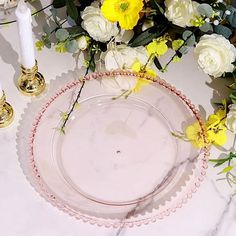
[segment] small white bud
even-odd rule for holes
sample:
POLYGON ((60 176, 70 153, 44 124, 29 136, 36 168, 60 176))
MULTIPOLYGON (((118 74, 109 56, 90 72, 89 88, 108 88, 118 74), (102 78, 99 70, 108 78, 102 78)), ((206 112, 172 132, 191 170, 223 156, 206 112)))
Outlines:
POLYGON ((88 46, 88 38, 85 36, 81 36, 76 39, 78 44, 78 48, 81 50, 85 50, 88 46))
POLYGON ((231 13, 231 11, 230 10, 226 10, 225 13, 226 15, 230 15, 231 13))
POLYGON ((211 19, 207 18, 206 17, 205 22, 209 23, 211 21, 209 20, 211 19))
POLYGON ((219 20, 214 20, 213 24, 215 25, 219 25, 219 20))

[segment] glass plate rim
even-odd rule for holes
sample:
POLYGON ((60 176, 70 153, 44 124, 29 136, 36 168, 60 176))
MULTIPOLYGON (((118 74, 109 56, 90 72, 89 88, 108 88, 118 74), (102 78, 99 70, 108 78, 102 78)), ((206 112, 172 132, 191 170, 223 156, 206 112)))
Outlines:
MULTIPOLYGON (((181 208, 192 196, 197 190, 203 180, 206 173, 208 158, 210 154, 203 126, 203 122, 199 112, 188 98, 182 93, 164 80, 157 77, 153 77, 147 76, 141 73, 137 73, 128 71, 117 71, 94 72, 83 77, 84 80, 98 79, 104 76, 116 76, 120 75, 136 77, 150 80, 162 86, 179 97, 191 111, 200 125, 204 134, 205 140, 205 146, 202 150, 202 158, 199 154, 198 164, 200 167, 199 173, 193 173, 191 177, 184 184, 186 188, 184 192, 182 189, 179 193, 180 196, 175 196, 175 200, 178 197, 178 201, 160 212, 157 209, 148 216, 144 215, 141 219, 137 217, 124 219, 123 221, 110 219, 106 219, 95 217, 76 211, 64 203, 50 192, 46 185, 43 181, 37 168, 34 161, 33 146, 35 133, 40 120, 44 113, 50 105, 56 98, 64 93, 69 89, 81 83, 81 80, 69 82, 60 89, 57 89, 53 92, 54 96, 51 96, 41 103, 41 108, 34 117, 32 125, 30 129, 30 135, 27 141, 29 145, 27 166, 23 163, 21 158, 19 157, 20 164, 27 179, 35 190, 47 201, 66 213, 76 218, 92 224, 96 224, 98 226, 112 227, 116 228, 121 227, 129 227, 138 226, 154 222, 158 219, 162 219, 166 216, 170 215, 171 212, 175 212, 177 208, 181 208)), ((19 135, 20 130, 18 127, 18 131, 17 140, 19 135)), ((25 110, 30 106, 30 102, 25 110)))

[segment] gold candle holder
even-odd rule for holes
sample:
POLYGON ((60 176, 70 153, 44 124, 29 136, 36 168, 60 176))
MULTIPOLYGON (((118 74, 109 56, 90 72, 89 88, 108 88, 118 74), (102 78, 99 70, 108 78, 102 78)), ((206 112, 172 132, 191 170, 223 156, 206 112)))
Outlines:
POLYGON ((4 92, 3 90, 3 94, 1 98, 0 99, 0 128, 3 128, 9 125, 10 125, 13 120, 14 111, 13 110, 12 106, 8 103, 6 101, 6 97, 4 92))
POLYGON ((45 84, 45 80, 42 74, 38 72, 38 69, 37 60, 34 67, 29 69, 22 66, 21 67, 22 73, 18 80, 18 88, 21 93, 28 96, 36 96, 40 94, 44 91, 46 85, 45 84))

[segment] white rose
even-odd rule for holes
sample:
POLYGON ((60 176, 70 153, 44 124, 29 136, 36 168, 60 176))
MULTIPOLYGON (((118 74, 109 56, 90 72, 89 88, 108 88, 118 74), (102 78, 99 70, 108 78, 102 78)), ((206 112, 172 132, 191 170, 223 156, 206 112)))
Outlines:
POLYGON ((81 50, 85 50, 88 46, 88 40, 86 36, 81 36, 76 39, 76 40, 78 44, 78 48, 81 50))
POLYGON ((95 41, 106 42, 110 40, 112 36, 116 36, 117 35, 119 31, 116 23, 112 23, 105 19, 101 12, 99 8, 92 6, 87 6, 81 13, 81 17, 83 20, 81 25, 95 41))
POLYGON ((197 11, 197 6, 198 8, 199 3, 196 2, 191 0, 165 0, 165 4, 166 8, 165 15, 170 22, 171 20, 173 24, 183 27, 188 26, 192 26, 191 21, 194 17, 195 16, 199 15, 197 11))
POLYGON ((101 81, 101 85, 102 87, 110 92, 117 92, 119 93, 125 90, 126 91, 132 90, 135 87, 136 83, 136 79, 132 77, 128 76, 116 76, 114 77, 107 77, 102 79, 101 81))
POLYGON ((131 68, 133 64, 137 60, 141 62, 141 64, 145 64, 148 60, 148 56, 145 47, 142 46, 134 48, 124 45, 117 45, 116 48, 108 50, 105 54, 104 57, 105 66, 106 70, 126 69, 131 69, 131 68))
POLYGON ((214 77, 219 77, 225 72, 232 72, 234 68, 234 67, 231 63, 235 61, 236 57, 236 50, 235 48, 227 39, 220 35, 214 34, 210 35, 205 35, 201 37, 199 42, 196 46, 194 50, 195 57, 199 65, 204 72, 214 77))
POLYGON ((231 104, 229 107, 230 111, 228 112, 225 124, 226 124, 227 128, 235 134, 236 134, 236 104, 231 104))

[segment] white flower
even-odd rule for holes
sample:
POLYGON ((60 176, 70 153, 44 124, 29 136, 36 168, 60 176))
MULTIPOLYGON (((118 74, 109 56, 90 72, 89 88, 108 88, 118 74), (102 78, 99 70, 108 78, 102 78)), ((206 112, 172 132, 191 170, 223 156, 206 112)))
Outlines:
POLYGON ((225 124, 226 124, 227 128, 235 134, 236 134, 236 104, 231 104, 229 107, 230 111, 228 112, 225 124))
POLYGON ((183 27, 188 26, 192 26, 191 21, 194 17, 195 16, 199 15, 197 11, 197 6, 198 8, 199 3, 196 2, 191 0, 165 0, 165 2, 166 10, 165 15, 170 22, 171 20, 173 24, 183 27))
POLYGON ((112 37, 117 35, 119 31, 116 23, 112 23, 106 19, 104 17, 101 12, 99 8, 92 6, 87 6, 81 13, 81 17, 83 20, 81 25, 95 41, 106 42, 110 40, 111 38, 112 37))
POLYGON ((134 34, 134 31, 132 30, 127 30, 121 29, 120 31, 115 38, 116 43, 117 42, 128 43, 130 41, 134 34))
POLYGON ((119 93, 123 91, 129 91, 133 89, 135 87, 136 83, 136 79, 130 76, 117 76, 113 77, 107 77, 102 79, 101 82, 101 86, 105 89, 110 92, 117 92, 119 93))
POLYGON ((81 50, 85 50, 88 46, 88 41, 89 41, 88 37, 84 36, 81 36, 76 39, 76 40, 78 44, 78 48, 81 50))
POLYGON ((137 60, 141 62, 141 64, 145 64, 148 60, 148 56, 145 47, 142 46, 133 48, 125 45, 119 45, 114 48, 109 50, 105 53, 104 58, 105 66, 106 70, 126 69, 131 69, 131 68, 133 64, 137 60))
POLYGON ((15 7, 19 1, 20 0, 0 0, 0 5, 3 5, 5 9, 13 7, 15 7))
POLYGON ((214 34, 210 35, 206 35, 202 36, 194 51, 195 57, 199 65, 204 72, 214 77, 219 77, 225 72, 232 72, 234 68, 234 67, 231 62, 234 62, 236 58, 236 50, 235 48, 227 39, 220 35, 214 34))

